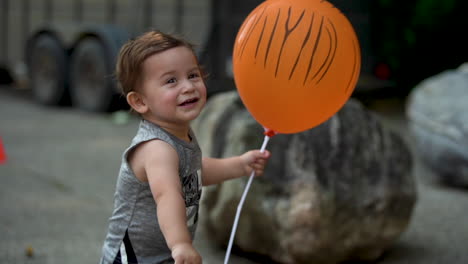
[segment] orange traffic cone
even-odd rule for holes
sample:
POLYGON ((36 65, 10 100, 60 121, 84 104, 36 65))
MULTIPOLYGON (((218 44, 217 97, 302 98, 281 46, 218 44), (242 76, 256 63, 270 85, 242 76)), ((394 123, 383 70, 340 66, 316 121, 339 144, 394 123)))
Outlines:
POLYGON ((1 138, 0 139, 0 164, 5 163, 7 159, 6 153, 3 146, 1 138))

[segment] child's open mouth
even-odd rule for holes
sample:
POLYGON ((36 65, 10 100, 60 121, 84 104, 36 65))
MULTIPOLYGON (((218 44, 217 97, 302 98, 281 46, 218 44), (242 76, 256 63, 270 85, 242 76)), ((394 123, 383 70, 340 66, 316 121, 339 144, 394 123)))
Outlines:
POLYGON ((178 105, 181 106, 186 106, 191 105, 197 102, 198 102, 199 99, 197 98, 193 98, 189 99, 185 101, 178 105))

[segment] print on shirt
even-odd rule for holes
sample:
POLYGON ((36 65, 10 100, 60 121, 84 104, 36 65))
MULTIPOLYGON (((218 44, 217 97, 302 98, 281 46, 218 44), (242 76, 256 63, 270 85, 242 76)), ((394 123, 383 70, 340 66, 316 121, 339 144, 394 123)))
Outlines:
POLYGON ((201 177, 200 177, 198 172, 194 172, 188 176, 183 178, 182 182, 183 188, 183 192, 185 196, 185 203, 186 207, 194 206, 199 204, 199 201, 201 197, 201 177))
POLYGON ((182 183, 183 185, 183 192, 185 196, 186 213, 188 226, 192 226, 194 224, 198 221, 198 207, 201 196, 202 188, 201 179, 201 175, 200 171, 192 174, 184 178, 182 183))

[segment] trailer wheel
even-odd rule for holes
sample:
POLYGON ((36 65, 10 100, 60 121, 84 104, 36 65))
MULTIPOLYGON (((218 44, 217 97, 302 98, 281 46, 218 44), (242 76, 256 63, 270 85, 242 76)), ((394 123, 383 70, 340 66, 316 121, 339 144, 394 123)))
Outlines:
POLYGON ((42 34, 31 41, 28 52, 29 56, 28 62, 30 77, 30 82, 34 98, 39 102, 48 105, 57 105, 66 101, 67 97, 66 83, 67 79, 67 60, 68 58, 65 49, 57 39, 51 35, 47 34, 42 34))
POLYGON ((114 95, 113 84, 111 76, 111 63, 105 47, 99 39, 92 37, 88 37, 79 41, 71 56, 70 70, 70 89, 72 104, 83 110, 94 112, 101 112, 108 111, 112 104, 114 95))

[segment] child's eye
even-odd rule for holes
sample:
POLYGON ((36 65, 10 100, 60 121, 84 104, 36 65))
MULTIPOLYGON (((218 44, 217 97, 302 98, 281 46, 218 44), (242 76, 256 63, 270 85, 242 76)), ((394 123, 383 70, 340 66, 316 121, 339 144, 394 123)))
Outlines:
POLYGON ((167 84, 171 83, 175 83, 176 81, 176 79, 175 78, 171 78, 167 80, 166 83, 169 83, 167 84))
POLYGON ((193 73, 189 75, 189 79, 196 78, 200 77, 200 74, 198 73, 193 73))

